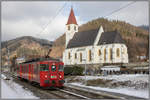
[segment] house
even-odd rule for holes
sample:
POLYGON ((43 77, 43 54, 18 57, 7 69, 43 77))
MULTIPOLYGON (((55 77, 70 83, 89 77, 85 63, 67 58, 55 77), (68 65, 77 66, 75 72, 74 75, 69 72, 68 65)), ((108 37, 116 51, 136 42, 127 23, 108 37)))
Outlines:
POLYGON ((74 13, 73 9, 71 7, 71 11, 69 16, 68 21, 66 25, 66 41, 65 50, 63 53, 63 61, 65 65, 71 65, 80 64, 78 65, 86 64, 90 64, 92 65, 97 64, 97 65, 106 63, 110 64, 115 63, 128 63, 128 54, 127 47, 120 34, 117 30, 104 32, 102 25, 100 28, 86 31, 78 32, 78 26, 74 13))

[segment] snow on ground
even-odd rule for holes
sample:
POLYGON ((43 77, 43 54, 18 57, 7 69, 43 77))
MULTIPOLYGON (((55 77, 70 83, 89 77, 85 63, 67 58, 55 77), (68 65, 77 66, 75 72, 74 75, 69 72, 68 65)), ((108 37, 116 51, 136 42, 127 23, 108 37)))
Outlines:
POLYGON ((116 75, 100 76, 78 76, 74 78, 74 80, 78 79, 79 80, 83 80, 81 81, 74 81, 71 83, 70 84, 76 85, 84 87, 88 87, 89 88, 101 90, 113 92, 129 95, 134 96, 146 98, 149 98, 149 91, 148 87, 149 81, 149 75, 143 74, 124 74, 120 75, 116 75), (106 84, 110 84, 111 87, 107 87, 107 85, 103 86, 103 88, 100 84, 102 83, 99 83, 99 86, 85 86, 82 81, 86 80, 84 79, 89 80, 94 80, 98 79, 109 80, 113 80, 109 83, 106 84), (115 87, 111 86, 113 85, 113 81, 114 82, 119 84, 119 82, 127 83, 127 85, 126 86, 122 85, 121 84, 115 87))
POLYGON ((115 89, 106 88, 91 86, 87 86, 83 85, 80 83, 68 83, 70 84, 82 87, 84 87, 97 90, 101 90, 111 92, 119 93, 128 95, 133 96, 144 98, 149 98, 149 93, 148 89, 146 90, 142 90, 138 91, 134 89, 130 88, 132 89, 126 88, 113 88, 115 89))
POLYGON ((124 82, 122 81, 132 81, 136 82, 139 81, 148 82, 148 79, 149 75, 143 74, 124 74, 120 75, 115 75, 101 76, 85 76, 87 77, 83 76, 77 76, 76 78, 86 79, 87 80, 100 79, 111 80, 120 81, 124 82))
POLYGON ((39 98, 35 96, 32 94, 33 93, 29 91, 24 89, 23 88, 22 86, 16 83, 11 80, 7 81, 9 80, 2 80, 7 77, 4 75, 2 75, 1 84, 1 97, 4 99, 21 99, 22 98, 27 99, 28 98, 37 99, 39 98))
POLYGON ((2 74, 1 74, 1 78, 4 79, 8 78, 4 75, 2 74))
POLYGON ((83 80, 87 79, 85 80, 94 80, 99 79, 108 80, 112 80, 112 83, 117 83, 121 82, 126 84, 126 86, 135 88, 139 89, 142 88, 140 89, 148 88, 149 81, 148 78, 149 80, 149 75, 143 74, 123 74, 121 75, 115 75, 101 76, 85 76, 87 77, 83 76, 78 76, 74 79, 79 79, 83 80))

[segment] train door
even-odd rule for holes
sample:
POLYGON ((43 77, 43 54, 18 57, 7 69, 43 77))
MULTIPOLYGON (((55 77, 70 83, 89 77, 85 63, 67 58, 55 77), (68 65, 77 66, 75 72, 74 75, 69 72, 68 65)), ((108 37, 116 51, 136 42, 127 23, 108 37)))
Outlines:
POLYGON ((33 65, 31 63, 31 80, 33 80, 33 73, 34 75, 33 70, 33 65))
POLYGON ((18 66, 21 68, 19 69, 20 71, 19 70, 20 74, 20 77, 22 77, 22 65, 18 66))
POLYGON ((31 82, 31 66, 33 65, 29 64, 29 68, 28 77, 31 82))
POLYGON ((57 71, 58 73, 57 69, 58 71, 57 66, 58 66, 56 62, 51 62, 50 65, 49 70, 50 68, 49 72, 50 70, 50 77, 51 83, 52 85, 56 85, 58 76, 58 75, 57 71))

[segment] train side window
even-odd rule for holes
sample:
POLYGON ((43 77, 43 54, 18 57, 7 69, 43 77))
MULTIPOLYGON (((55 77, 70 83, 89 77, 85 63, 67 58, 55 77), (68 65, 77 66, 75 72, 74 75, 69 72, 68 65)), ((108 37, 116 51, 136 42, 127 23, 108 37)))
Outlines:
POLYGON ((59 65, 58 69, 59 71, 63 71, 63 65, 59 65))
POLYGON ((52 64, 51 69, 53 72, 56 71, 56 67, 57 66, 53 65, 52 64))
POLYGON ((40 71, 49 71, 49 65, 47 64, 40 64, 40 71))

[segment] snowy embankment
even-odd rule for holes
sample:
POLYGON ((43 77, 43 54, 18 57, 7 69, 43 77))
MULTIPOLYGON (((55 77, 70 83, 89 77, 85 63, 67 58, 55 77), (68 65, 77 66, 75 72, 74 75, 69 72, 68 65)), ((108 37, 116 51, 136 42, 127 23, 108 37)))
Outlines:
POLYGON ((2 74, 1 77, 2 75, 1 84, 1 97, 4 99, 27 99, 28 98, 33 99, 37 99, 39 98, 35 96, 32 94, 33 93, 28 90, 22 89, 24 88, 20 85, 16 83, 11 80, 7 81, 9 80, 5 80, 6 78, 6 76, 2 74))
POLYGON ((141 74, 131 75, 124 74, 122 75, 116 75, 100 76, 81 76, 73 77, 70 82, 68 79, 68 82, 73 85, 77 85, 82 87, 91 88, 93 89, 106 91, 119 93, 128 95, 133 96, 145 98, 149 98, 149 90, 148 85, 149 87, 149 80, 148 82, 149 75, 145 75, 141 74), (87 85, 84 84, 85 80, 86 78, 86 81, 87 85))

